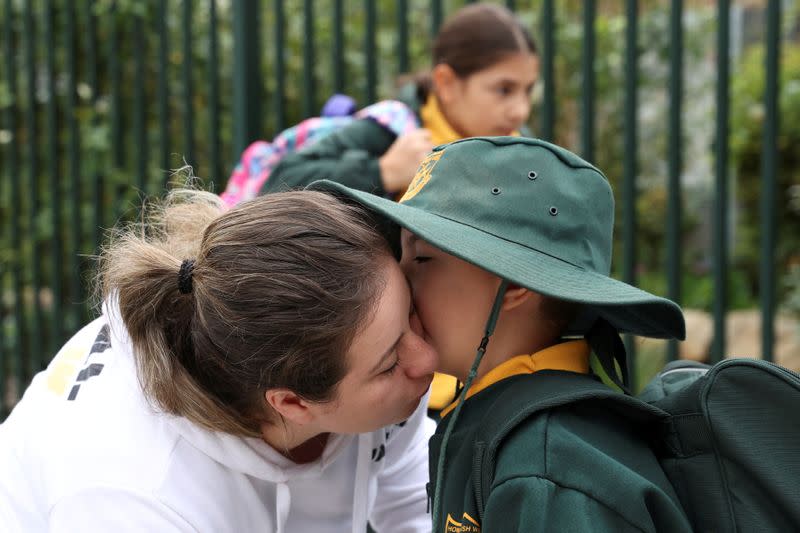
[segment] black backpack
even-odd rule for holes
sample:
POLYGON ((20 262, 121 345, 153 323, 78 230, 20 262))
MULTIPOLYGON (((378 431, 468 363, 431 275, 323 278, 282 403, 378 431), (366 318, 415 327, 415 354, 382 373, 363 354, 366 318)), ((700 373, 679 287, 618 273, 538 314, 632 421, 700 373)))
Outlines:
POLYGON ((729 359, 712 366, 686 361, 676 361, 669 364, 649 383, 638 398, 613 391, 598 381, 571 379, 565 372, 546 375, 537 385, 517 388, 516 393, 527 397, 515 402, 516 410, 510 417, 494 416, 483 425, 477 438, 480 463, 487 466, 483 478, 474 480, 474 489, 481 518, 492 482, 494 458, 497 450, 511 430, 528 417, 545 410, 585 401, 600 402, 639 421, 646 420, 647 436, 695 531, 800 531, 800 375, 774 364, 759 360, 729 359))

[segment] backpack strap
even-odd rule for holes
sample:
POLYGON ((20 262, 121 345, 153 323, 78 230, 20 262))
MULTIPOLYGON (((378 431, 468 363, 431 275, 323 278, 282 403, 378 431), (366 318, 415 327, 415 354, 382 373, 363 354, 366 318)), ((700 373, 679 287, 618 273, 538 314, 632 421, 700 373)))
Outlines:
POLYGON ((544 370, 534 373, 507 378, 511 382, 499 396, 480 424, 475 440, 473 456, 473 486, 480 520, 482 521, 485 507, 494 480, 495 462, 497 451, 511 431, 530 417, 545 411, 581 402, 590 401, 607 403, 609 407, 624 412, 627 418, 644 421, 663 418, 668 415, 661 410, 630 396, 614 391, 592 376, 563 371, 544 370))

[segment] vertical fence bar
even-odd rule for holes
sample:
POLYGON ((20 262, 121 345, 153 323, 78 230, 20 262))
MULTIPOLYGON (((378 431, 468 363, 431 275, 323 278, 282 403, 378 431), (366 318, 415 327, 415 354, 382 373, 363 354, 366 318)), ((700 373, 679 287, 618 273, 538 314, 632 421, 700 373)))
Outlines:
POLYGON ((506 6, 507 6, 509 10, 514 11, 516 10, 516 4, 515 0, 506 0, 506 6))
POLYGON ((193 107, 194 94, 192 80, 192 67, 193 63, 192 42, 192 21, 193 9, 192 0, 183 0, 183 63, 182 68, 184 89, 183 96, 184 115, 183 117, 184 139, 183 156, 189 165, 196 165, 194 150, 194 122, 193 107))
MULTIPOLYGON (((667 261, 667 293, 669 298, 679 304, 681 300, 681 213, 682 128, 681 114, 682 110, 683 75, 683 37, 682 24, 683 0, 672 0, 670 16, 670 67, 669 100, 668 167, 667 261)), ((678 343, 672 338, 667 345, 667 356, 670 361, 678 358, 678 343)))
POLYGON ((375 46, 376 20, 375 0, 365 0, 365 14, 366 18, 364 47, 365 46, 366 78, 365 99, 369 105, 375 101, 375 89, 377 81, 376 53, 375 46))
POLYGON ((66 11, 66 26, 65 39, 67 82, 66 118, 67 126, 67 180, 69 184, 69 235, 70 251, 68 259, 70 307, 65 323, 66 330, 70 332, 76 330, 82 316, 81 309, 83 298, 81 284, 79 254, 82 247, 82 215, 81 210, 83 185, 80 173, 80 138, 76 115, 77 111, 77 77, 76 60, 78 52, 76 41, 76 8, 74 4, 70 4, 65 7, 66 11))
POLYGON ((343 0, 334 0, 333 5, 333 26, 332 30, 333 38, 332 57, 333 87, 334 93, 341 93, 345 92, 343 53, 344 46, 343 15, 343 0))
POLYGON ((55 62, 54 29, 54 8, 52 0, 45 1, 44 27, 45 42, 50 44, 46 47, 45 65, 48 97, 46 111, 48 181, 52 214, 51 224, 52 230, 49 251, 52 255, 51 260, 52 271, 50 277, 52 296, 52 306, 47 312, 49 333, 47 350, 50 355, 55 354, 62 339, 63 303, 62 284, 63 260, 62 219, 62 208, 61 179, 58 166, 60 152, 58 144, 58 125, 56 103, 55 62))
POLYGON ((397 22, 398 20, 397 41, 398 69, 398 73, 407 73, 409 69, 408 36, 408 0, 398 0, 397 5, 397 22))
MULTIPOLYGON (((636 238, 637 226, 636 203, 636 182, 638 167, 638 135, 637 118, 638 100, 637 95, 638 73, 638 0, 626 0, 625 60, 624 117, 624 140, 625 144, 623 178, 623 280, 631 285, 636 285, 636 238)), ((626 336, 625 340, 629 369, 631 369, 631 390, 636 388, 635 344, 631 336, 626 336)))
POLYGON ((219 92, 218 51, 218 41, 217 37, 218 27, 216 0, 210 0, 209 11, 210 22, 209 49, 209 79, 210 145, 210 163, 211 169, 208 174, 210 190, 216 191, 216 184, 224 184, 219 156, 220 143, 219 92))
MULTIPOLYGON (((124 30, 123 17, 120 12, 119 1, 114 0, 109 15, 111 20, 109 34, 109 66, 111 81, 111 126, 112 148, 112 172, 106 172, 102 179, 105 183, 101 185, 104 194, 109 196, 103 198, 107 203, 108 209, 104 209, 105 220, 102 226, 107 228, 114 225, 118 216, 125 208, 122 203, 126 193, 131 186, 127 173, 122 172, 128 158, 125 149, 125 133, 123 129, 123 106, 122 59, 121 54, 124 30)), ((102 231, 99 236, 102 240, 102 231)))
POLYGON ((713 304, 714 338, 711 356, 711 361, 720 361, 725 351, 725 317, 727 309, 727 275, 728 237, 727 208, 728 186, 729 128, 729 46, 730 4, 729 0, 720 0, 718 6, 717 75, 716 98, 717 113, 716 120, 715 159, 715 190, 713 236, 713 255, 714 299, 713 304))
MULTIPOLYGON (((6 334, 5 321, 3 317, 5 313, 4 305, 0 305, 0 423, 2 423, 7 415, 8 410, 6 404, 7 389, 9 382, 6 376, 11 373, 6 369, 9 364, 8 360, 6 346, 6 334)), ((5 291, 4 276, 0 276, 0 290, 5 291)))
POLYGON ((274 5, 274 16, 275 20, 274 37, 275 83, 274 104, 273 109, 276 119, 276 131, 282 131, 286 126, 286 120, 284 104, 285 100, 285 41, 284 33, 285 19, 283 0, 275 0, 274 5))
MULTIPOLYGON (((93 10, 93 2, 88 1, 84 4, 87 28, 86 35, 86 45, 87 81, 91 89, 92 121, 93 126, 98 124, 98 116, 96 106, 99 90, 97 70, 97 53, 96 20, 93 10)), ((102 229, 106 215, 104 198, 105 194, 105 181, 98 170, 96 159, 99 155, 97 150, 90 154, 90 162, 92 181, 92 201, 94 212, 92 227, 92 240, 93 250, 97 250, 102 242, 102 229)))
POLYGON ((133 122, 134 144, 138 149, 135 165, 136 166, 137 186, 141 194, 146 196, 148 192, 147 168, 148 154, 147 138, 145 130, 146 110, 145 112, 144 64, 145 50, 144 25, 142 16, 136 14, 133 21, 134 59, 135 78, 134 83, 133 122))
POLYGON ((43 321, 40 296, 41 291, 40 236, 38 228, 39 205, 37 148, 36 143, 37 132, 36 121, 36 79, 34 18, 32 2, 26 2, 24 14, 25 68, 28 94, 25 118, 27 139, 28 175, 28 229, 30 240, 30 261, 29 270, 31 274, 31 324, 27 365, 28 378, 38 371, 39 361, 42 355, 43 321))
POLYGON ((764 99, 765 111, 762 151, 761 241, 760 289, 762 337, 762 358, 771 362, 774 358, 775 271, 776 219, 777 162, 778 158, 779 108, 780 51, 781 35, 781 0, 770 0, 767 7, 765 85, 764 99))
POLYGON ((543 0, 541 25, 543 49, 541 56, 542 60, 542 80, 544 86, 540 125, 542 139, 550 141, 554 140, 555 106, 555 83, 554 66, 555 44, 554 31, 555 17, 553 0, 543 0))
POLYGON ((172 166, 170 152, 170 113, 168 80, 169 62, 169 33, 167 0, 160 0, 158 12, 158 29, 159 37, 157 95, 158 105, 159 137, 161 154, 160 161, 160 169, 163 174, 163 185, 166 186, 170 178, 169 170, 172 166))
POLYGON ((12 137, 6 148, 7 158, 3 166, 8 170, 9 180, 9 210, 10 222, 7 228, 12 255, 10 266, 12 298, 13 298, 14 336, 9 348, 12 355, 11 363, 8 369, 9 374, 0 384, 3 395, 0 399, 0 404, 5 405, 6 386, 12 386, 17 399, 24 382, 23 341, 25 328, 22 301, 21 261, 22 257, 20 238, 20 221, 21 217, 20 206, 20 179, 18 166, 19 134, 17 123, 17 67, 13 51, 14 35, 12 25, 12 0, 6 0, 4 4, 5 9, 4 26, 4 57, 10 101, 4 112, 6 126, 12 137))
MULTIPOLYGON (((13 108, 15 95, 15 87, 11 84, 13 68, 11 54, 11 43, 13 39, 10 21, 11 17, 11 3, 7 0, 3 5, 2 35, 4 36, 3 43, 3 70, 11 100, 3 110, 3 125, 0 129, 7 131, 10 137, 7 143, 0 143, 5 157, 4 165, 0 167, 0 187, 7 184, 9 197, 9 217, 13 208, 12 190, 16 171, 16 155, 15 151, 16 137, 16 130, 14 126, 13 108)), ((6 341, 5 299, 0 299, 0 423, 8 414, 6 399, 10 395, 9 388, 12 390, 16 388, 12 381, 13 374, 9 355, 17 351, 14 346, 14 336, 11 341, 6 341)), ((15 249, 10 255, 7 265, 0 273, 0 291, 5 295, 7 282, 6 273, 12 271, 16 258, 15 249)), ((5 232, 10 229, 11 221, 3 227, 3 238, 0 242, 10 246, 13 238, 13 233, 9 233, 7 242, 5 232)), ((0 198, 6 189, 0 188, 0 198)))
MULTIPOLYGON (((233 155, 236 161, 249 142, 259 137, 261 133, 261 114, 260 103, 261 97, 260 52, 258 35, 262 30, 259 24, 259 2, 244 0, 234 0, 233 8, 234 62, 233 83, 233 112, 234 116, 233 155)), ((278 70, 281 77, 277 86, 282 88, 283 66, 282 61, 278 70)), ((276 28, 282 28, 283 16, 276 21, 276 28)), ((279 40, 276 53, 280 56, 282 41, 279 40)), ((282 14, 282 2, 276 0, 276 10, 280 7, 282 14)), ((277 100, 282 102, 282 94, 277 100)))
POLYGON ((432 37, 435 37, 442 23, 443 17, 443 11, 442 0, 431 0, 430 11, 430 21, 431 25, 430 29, 432 37))
POLYGON ((314 9, 313 0, 304 0, 303 5, 304 9, 303 20, 304 33, 303 38, 303 103, 302 111, 305 118, 315 115, 315 87, 314 64, 314 9))
POLYGON ((583 158, 591 162, 594 158, 594 102, 595 82, 594 69, 595 47, 595 27, 596 5, 595 0, 584 0, 583 23, 582 79, 581 130, 581 145, 583 158))
POLYGON ((121 116, 121 71, 119 57, 119 36, 118 9, 117 2, 113 1, 109 15, 110 19, 109 40, 109 63, 111 82, 111 127, 113 163, 114 167, 118 169, 122 167, 124 163, 121 116))

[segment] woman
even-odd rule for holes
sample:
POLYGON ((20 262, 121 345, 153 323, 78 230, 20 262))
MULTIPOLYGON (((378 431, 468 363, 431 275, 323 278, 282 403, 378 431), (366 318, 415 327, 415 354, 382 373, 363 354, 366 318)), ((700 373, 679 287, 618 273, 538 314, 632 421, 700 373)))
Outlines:
POLYGON ((83 328, 35 379, 0 431, 0 520, 4 531, 351 531, 364 533, 368 520, 381 531, 431 531, 426 502, 428 425, 423 402, 436 363, 434 351, 421 339, 405 280, 386 243, 361 210, 320 192, 295 192, 262 197, 225 212, 219 198, 206 192, 175 192, 145 225, 119 232, 101 257, 102 316, 83 328))

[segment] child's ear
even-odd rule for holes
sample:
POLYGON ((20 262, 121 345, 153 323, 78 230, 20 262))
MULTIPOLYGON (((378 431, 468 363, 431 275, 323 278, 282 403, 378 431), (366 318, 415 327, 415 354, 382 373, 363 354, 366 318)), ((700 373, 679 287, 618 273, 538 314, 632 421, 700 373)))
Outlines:
POLYGON ((311 409, 309 403, 290 390, 286 389, 270 389, 265 392, 265 400, 272 408, 284 418, 301 425, 310 423, 314 417, 313 409, 311 409))
POLYGON ((431 76, 435 93, 438 99, 444 104, 448 104, 455 98, 457 86, 459 79, 455 71, 449 65, 440 63, 432 69, 431 76))
POLYGON ((502 309, 504 311, 509 311, 518 308, 518 307, 531 301, 537 295, 528 289, 514 284, 509 284, 504 295, 502 309))

